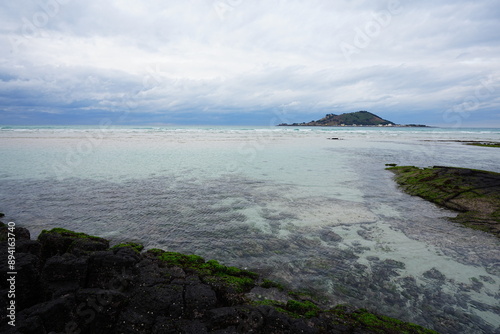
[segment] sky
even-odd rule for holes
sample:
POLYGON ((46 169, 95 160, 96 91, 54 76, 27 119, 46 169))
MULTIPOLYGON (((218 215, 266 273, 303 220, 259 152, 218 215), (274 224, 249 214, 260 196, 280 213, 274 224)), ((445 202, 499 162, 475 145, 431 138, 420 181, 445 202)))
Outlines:
POLYGON ((269 125, 317 120, 328 113, 338 114, 366 110, 399 124, 413 123, 454 127, 500 127, 500 2, 496 0, 422 0, 418 1, 398 0, 131 0, 24 0, 0 2, 0 125, 97 125, 101 123, 131 125, 269 125))

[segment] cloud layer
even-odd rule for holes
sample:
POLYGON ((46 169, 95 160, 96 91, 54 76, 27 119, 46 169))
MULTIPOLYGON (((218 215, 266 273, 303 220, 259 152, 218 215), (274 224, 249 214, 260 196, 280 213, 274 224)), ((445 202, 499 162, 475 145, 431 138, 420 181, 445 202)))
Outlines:
POLYGON ((500 126, 500 12, 499 1, 369 1, 285 0, 272 2, 263 0, 111 1, 40 0, 31 2, 10 2, 0 5, 0 118, 0 124, 52 124, 63 123, 96 124, 105 116, 117 123, 164 124, 267 124, 278 121, 308 121, 326 114, 368 110, 399 123, 422 123, 453 126, 481 125, 500 126))

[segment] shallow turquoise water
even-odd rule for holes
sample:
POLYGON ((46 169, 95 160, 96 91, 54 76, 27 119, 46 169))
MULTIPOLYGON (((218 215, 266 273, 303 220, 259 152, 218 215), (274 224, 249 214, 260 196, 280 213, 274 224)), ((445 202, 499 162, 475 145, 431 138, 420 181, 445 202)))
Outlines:
POLYGON ((42 229, 60 226, 108 238, 115 242, 130 240, 142 241, 147 246, 197 254, 264 273, 296 288, 309 289, 327 296, 330 304, 350 303, 421 324, 445 333, 494 333, 500 323, 500 260, 499 241, 494 237, 449 223, 446 218, 455 214, 399 191, 384 163, 421 166, 448 165, 500 171, 499 149, 469 146, 448 140, 485 140, 500 141, 500 129, 366 128, 230 128, 226 127, 76 128, 67 127, 23 128, 0 128, 0 210, 7 214, 6 218, 28 227, 35 237, 42 229), (326 140, 337 136, 342 140, 326 140))

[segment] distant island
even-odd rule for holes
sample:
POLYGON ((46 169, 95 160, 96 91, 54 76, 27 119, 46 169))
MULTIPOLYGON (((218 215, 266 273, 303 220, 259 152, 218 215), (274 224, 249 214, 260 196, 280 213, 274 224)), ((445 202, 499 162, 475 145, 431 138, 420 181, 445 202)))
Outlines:
POLYGON ((324 117, 316 121, 289 124, 285 123, 278 124, 278 126, 380 126, 393 127, 391 126, 400 127, 427 127, 426 125, 414 124, 402 125, 396 124, 390 121, 384 119, 374 114, 367 111, 356 111, 358 112, 344 113, 340 115, 332 114, 328 114, 324 117))

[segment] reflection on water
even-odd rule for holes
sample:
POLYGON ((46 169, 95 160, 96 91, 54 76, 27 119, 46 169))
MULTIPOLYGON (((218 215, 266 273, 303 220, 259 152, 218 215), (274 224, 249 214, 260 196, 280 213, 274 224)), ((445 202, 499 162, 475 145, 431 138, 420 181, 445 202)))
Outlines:
MULTIPOLYGON (((46 138, 5 140, 0 152, 4 158, 0 163, 0 209, 21 226, 27 226, 35 237, 43 228, 63 227, 108 238, 116 243, 127 240, 143 242, 147 248, 156 247, 199 255, 260 272, 295 288, 304 289, 327 297, 326 304, 349 303, 430 327, 444 333, 493 333, 500 330, 500 251, 498 239, 483 233, 461 227, 446 220, 453 213, 399 191, 384 163, 419 165, 447 164, 494 170, 500 166, 498 159, 483 148, 464 147, 456 143, 433 144, 405 138, 396 142, 370 132, 340 141, 326 141, 324 135, 316 133, 290 135, 288 130, 260 139, 247 132, 230 133, 228 129, 208 132, 162 133, 158 131, 116 133, 106 138, 61 180, 53 174, 54 161, 62 161, 73 143, 51 134, 46 138)), ((65 138, 82 138, 79 132, 63 132, 65 138)))

